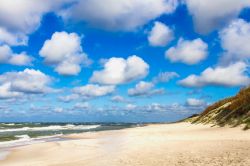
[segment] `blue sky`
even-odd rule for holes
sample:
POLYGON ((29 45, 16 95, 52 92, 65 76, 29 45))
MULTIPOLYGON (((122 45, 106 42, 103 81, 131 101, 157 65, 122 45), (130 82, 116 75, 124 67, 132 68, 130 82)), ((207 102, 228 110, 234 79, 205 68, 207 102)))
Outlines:
POLYGON ((236 94, 241 87, 248 86, 250 82, 249 71, 250 46, 250 1, 219 0, 212 3, 207 0, 113 0, 63 0, 59 1, 39 0, 35 2, 31 0, 2 0, 0 7, 0 121, 100 121, 147 122, 174 121, 200 112, 208 105, 220 99, 236 94))

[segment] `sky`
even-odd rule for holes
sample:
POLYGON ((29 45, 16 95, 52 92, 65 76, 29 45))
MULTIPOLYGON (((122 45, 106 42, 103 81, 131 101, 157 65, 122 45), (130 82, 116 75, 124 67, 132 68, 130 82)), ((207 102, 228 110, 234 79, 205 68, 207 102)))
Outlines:
POLYGON ((223 98, 235 95, 240 89, 250 84, 249 66, 250 52, 250 0, 219 0, 211 2, 210 0, 72 0, 1 0, 0 5, 0 121, 9 122, 25 121, 32 122, 138 122, 165 122, 175 121, 202 111, 209 105, 223 98))

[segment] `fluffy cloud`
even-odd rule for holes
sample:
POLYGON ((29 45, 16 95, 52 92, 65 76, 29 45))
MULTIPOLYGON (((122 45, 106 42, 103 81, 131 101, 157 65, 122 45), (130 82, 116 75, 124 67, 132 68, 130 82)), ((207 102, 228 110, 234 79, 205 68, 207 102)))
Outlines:
POLYGON ((151 112, 156 112, 161 111, 159 112, 163 111, 167 111, 168 109, 167 110, 166 105, 164 105, 157 103, 152 103, 146 106, 144 106, 146 110, 146 111, 151 112))
POLYGON ((145 116, 149 117, 152 122, 152 115, 159 115, 160 112, 160 115, 171 115, 185 115, 185 117, 189 116, 195 113, 198 113, 204 109, 204 106, 189 106, 185 104, 174 103, 172 104, 150 103, 152 104, 143 105, 127 104, 125 106, 111 105, 105 105, 105 107, 99 107, 91 106, 93 107, 88 107, 88 103, 80 103, 75 105, 75 106, 71 109, 75 111, 79 110, 83 110, 88 112, 89 113, 97 114, 106 116, 109 115, 122 116, 126 115, 130 115, 134 116, 137 115, 138 117, 145 116), (80 105, 78 109, 76 105, 80 105))
POLYGON ((20 96, 26 94, 36 94, 49 92, 53 89, 47 86, 51 83, 51 78, 40 71, 38 70, 28 69, 23 70, 25 71, 15 72, 8 72, 1 75, 0 76, 0 98, 8 98, 20 96))
POLYGON ((250 83, 250 79, 246 72, 248 67, 245 63, 241 62, 237 62, 226 67, 219 66, 215 68, 210 67, 205 70, 199 75, 191 75, 184 79, 179 82, 182 85, 188 87, 200 87, 209 85, 226 86, 230 87, 233 86, 238 86, 247 85, 250 83))
POLYGON ((190 98, 188 98, 186 102, 186 105, 189 106, 193 107, 206 106, 207 105, 205 101, 200 99, 190 98))
POLYGON ((179 76, 180 75, 175 72, 160 72, 157 76, 153 78, 153 82, 154 84, 163 82, 167 82, 171 80, 172 79, 179 77, 179 76))
POLYGON ((67 103, 74 101, 85 100, 94 99, 92 98, 100 97, 112 94, 115 90, 115 86, 111 85, 103 86, 96 84, 88 84, 84 86, 75 87, 71 89, 71 94, 62 96, 59 96, 58 99, 59 101, 67 103))
POLYGON ((74 88, 72 91, 73 91, 73 93, 77 94, 85 98, 90 98, 103 96, 108 95, 114 92, 115 88, 116 87, 111 85, 107 86, 102 86, 94 84, 90 84, 83 86, 74 88))
POLYGON ((151 103, 151 104, 139 106, 131 104, 129 104, 124 108, 120 108, 120 110, 127 110, 134 113, 136 112, 143 113, 157 113, 161 112, 179 114, 186 114, 191 115, 198 112, 202 111, 204 109, 204 105, 202 106, 190 106, 186 104, 181 104, 177 103, 169 104, 151 103))
POLYGON ((152 89, 154 88, 154 84, 151 82, 140 81, 139 83, 135 85, 135 88, 132 88, 128 90, 128 95, 131 96, 150 96, 162 94, 164 93, 164 89, 152 89))
POLYGON ((53 1, 47 0, 35 0, 37 1, 29 0, 10 0, 12 1, 6 0, 1 0, 0 11, 0 43, 2 42, 13 45, 22 45, 27 43, 27 35, 35 31, 39 26, 42 18, 45 13, 58 10, 64 5, 69 2, 74 1, 72 0, 57 0, 53 1))
POLYGON ((64 112, 64 109, 61 107, 56 107, 55 109, 54 107, 54 112, 59 113, 64 112))
POLYGON ((88 23, 96 27, 111 30, 117 30, 130 31, 135 29, 158 17, 163 14, 169 14, 175 11, 178 4, 178 0, 118 0, 120 1, 114 0, 102 0, 102 3, 98 0, 82 0, 77 3, 67 10, 60 13, 66 20, 71 19, 79 21, 83 21, 88 23))
POLYGON ((223 63, 228 63, 233 62, 236 60, 245 60, 250 58, 250 48, 248 44, 245 43, 250 43, 250 23, 247 22, 241 19, 239 19, 231 22, 231 24, 226 27, 219 32, 219 34, 221 41, 222 48, 226 51, 225 52, 221 60, 222 60, 223 63))
POLYGON ((136 105, 132 104, 127 104, 125 108, 125 110, 130 111, 130 110, 134 110, 138 107, 136 105))
POLYGON ((71 95, 61 96, 58 97, 59 101, 67 103, 77 99, 79 98, 79 95, 77 94, 69 94, 71 95))
POLYGON ((128 92, 129 95, 143 95, 153 88, 154 86, 154 84, 150 82, 140 81, 139 83, 135 85, 135 88, 129 89, 128 92))
POLYGON ((80 110, 89 110, 91 107, 89 103, 87 102, 83 102, 81 103, 77 103, 75 104, 73 109, 80 110))
POLYGON ((31 65, 32 58, 29 56, 24 52, 23 52, 19 54, 13 54, 9 60, 9 62, 7 63, 20 66, 27 65, 31 65))
POLYGON ((41 56, 45 58, 45 62, 47 63, 55 66, 55 71, 63 75, 77 75, 81 70, 81 65, 89 65, 91 62, 88 58, 86 54, 84 54, 81 45, 81 38, 75 33, 60 32, 56 32, 52 35, 51 39, 45 41, 45 42, 39 53, 41 56))
POLYGON ((150 32, 149 33, 148 40, 150 45, 153 46, 166 46, 172 39, 173 41, 174 36, 173 32, 169 27, 164 24, 160 22, 156 21, 154 24, 154 26, 150 32))
POLYGON ((182 62, 186 64, 191 65, 198 63, 203 60, 207 57, 207 51, 208 45, 199 38, 191 41, 180 39, 178 42, 177 46, 169 48, 165 53, 165 57, 171 61, 172 62, 182 62))
POLYGON ((29 56, 24 52, 20 53, 21 54, 16 54, 12 52, 11 48, 7 45, 4 45, 0 46, 0 63, 4 63, 9 64, 22 66, 25 65, 29 65, 31 64, 32 58, 29 56))
POLYGON ((125 103, 130 102, 123 97, 119 95, 115 95, 117 96, 113 96, 111 99, 112 103, 113 102, 125 103))
POLYGON ((11 33, 4 28, 2 27, 0 27, 0 44, 16 45, 25 45, 27 43, 28 39, 28 38, 25 34, 19 33, 11 33))
POLYGON ((155 95, 160 95, 165 93, 165 90, 163 88, 157 89, 154 88, 156 84, 164 82, 167 82, 174 78, 179 77, 179 75, 175 72, 160 72, 157 76, 153 78, 151 82, 140 81, 140 82, 136 84, 134 88, 132 88, 128 89, 128 95, 131 96, 142 96, 147 97, 155 95))
POLYGON ((197 31, 201 33, 206 33, 211 32, 211 31, 222 27, 229 23, 230 21, 238 16, 241 10, 245 8, 250 6, 250 0, 237 0, 239 1, 234 0, 228 1, 230 0, 216 0, 212 4, 210 0, 185 0, 189 11, 193 17, 193 18, 197 31))
POLYGON ((121 84, 133 81, 138 79, 143 78, 148 74, 149 66, 146 62, 145 62, 139 57, 135 55, 131 56, 126 59, 120 58, 115 58, 115 57, 108 59, 104 65, 104 69, 100 71, 95 71, 90 79, 91 82, 94 82, 102 84, 113 84, 113 85, 117 84, 121 84))
POLYGON ((0 88, 0 99, 4 99, 11 98, 19 97, 23 94, 22 93, 14 91, 11 90, 11 83, 1 83, 0 88))

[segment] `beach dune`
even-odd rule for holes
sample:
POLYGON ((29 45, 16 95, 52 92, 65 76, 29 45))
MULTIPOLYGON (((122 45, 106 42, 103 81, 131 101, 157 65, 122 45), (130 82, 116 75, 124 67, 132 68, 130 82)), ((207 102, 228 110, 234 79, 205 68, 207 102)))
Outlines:
POLYGON ((219 166, 223 165, 228 166, 250 166, 250 130, 243 131, 241 127, 229 128, 231 127, 212 127, 207 125, 184 123, 174 123, 172 124, 155 124, 141 127, 110 131, 93 132, 65 136, 72 139, 64 141, 40 143, 21 147, 14 148, 4 160, 0 161, 0 166, 89 166, 166 166, 190 166, 208 166, 219 166))

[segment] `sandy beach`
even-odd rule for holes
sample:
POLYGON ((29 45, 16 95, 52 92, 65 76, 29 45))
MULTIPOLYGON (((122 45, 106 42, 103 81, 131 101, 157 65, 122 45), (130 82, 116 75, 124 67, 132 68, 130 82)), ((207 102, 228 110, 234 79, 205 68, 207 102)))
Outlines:
POLYGON ((120 130, 96 132, 69 135, 68 138, 73 138, 72 140, 53 142, 49 142, 36 144, 15 148, 8 154, 4 160, 0 161, 0 166, 77 166, 81 165, 96 166, 140 166, 144 165, 148 166, 163 165, 170 166, 174 165, 182 166, 193 165, 201 166, 205 165, 214 166, 219 166, 223 165, 228 166, 250 166, 250 130, 243 131, 241 127, 229 128, 231 127, 211 127, 208 125, 195 125, 187 123, 175 123, 173 124, 157 124, 134 128, 120 130))

